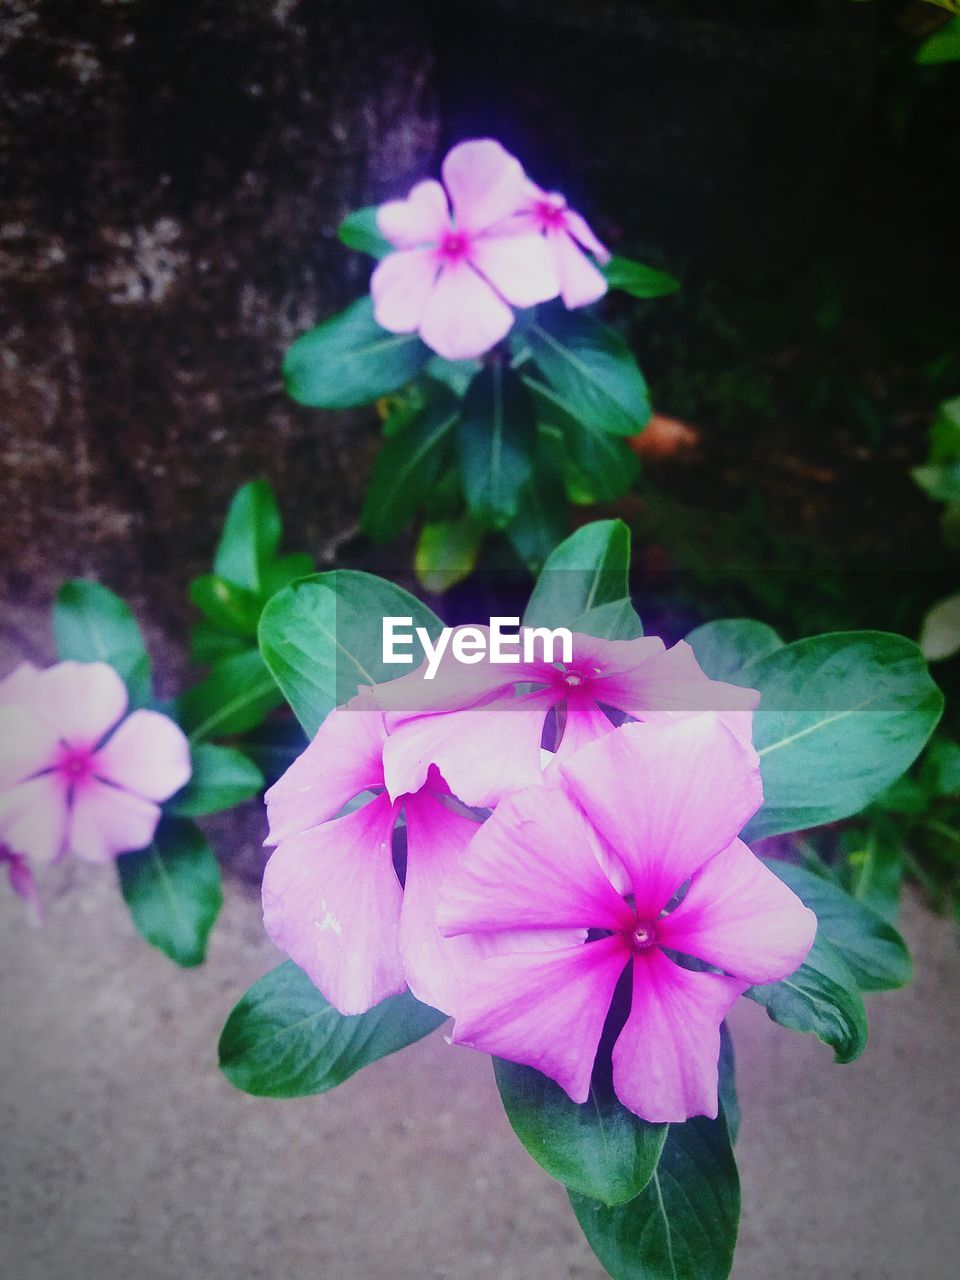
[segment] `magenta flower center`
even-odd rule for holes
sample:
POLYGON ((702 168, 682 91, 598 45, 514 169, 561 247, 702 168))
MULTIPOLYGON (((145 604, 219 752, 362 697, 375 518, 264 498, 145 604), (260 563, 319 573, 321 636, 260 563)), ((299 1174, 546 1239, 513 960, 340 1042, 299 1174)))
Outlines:
POLYGON ((562 229, 565 224, 565 213, 562 205, 545 199, 537 202, 534 208, 534 214, 542 229, 562 229))
POLYGON ((94 776, 94 752, 89 748, 64 746, 55 766, 55 772, 64 785, 73 788, 83 785, 94 776))
POLYGON ((655 922, 638 920, 630 935, 630 941, 636 951, 645 951, 657 944, 657 932, 655 922))
POLYGON ((454 229, 450 229, 441 239, 437 248, 438 257, 445 265, 452 265, 463 261, 469 257, 470 249, 470 239, 466 232, 454 229))

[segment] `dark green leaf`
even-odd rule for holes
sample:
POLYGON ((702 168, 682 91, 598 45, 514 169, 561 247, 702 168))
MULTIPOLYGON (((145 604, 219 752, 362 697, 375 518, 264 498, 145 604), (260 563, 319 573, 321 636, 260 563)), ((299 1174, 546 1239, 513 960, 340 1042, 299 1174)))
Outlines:
POLYGON ((199 665, 212 665, 227 657, 248 651, 251 647, 250 638, 225 632, 205 618, 201 618, 191 629, 191 642, 190 653, 191 661, 199 665))
POLYGON ((455 401, 445 396, 443 400, 428 407, 420 417, 386 440, 376 459, 361 517, 363 528, 377 542, 389 542, 396 538, 420 507, 425 496, 435 484, 444 461, 444 445, 457 419, 459 408, 455 401))
POLYGON ((243 752, 262 770, 267 788, 273 784, 305 749, 309 741, 294 716, 286 716, 269 721, 243 736, 243 752))
POLYGON ((216 627, 232 635, 249 638, 255 637, 261 606, 260 597, 253 592, 215 574, 207 574, 194 579, 190 584, 190 599, 216 627))
POLYGON ((928 776, 930 789, 939 797, 953 796, 960 793, 960 743, 948 740, 940 740, 932 744, 925 758, 925 772, 928 776))
POLYGON ((287 351, 283 368, 284 384, 289 395, 301 404, 331 409, 352 407, 369 403, 397 389, 418 375, 431 353, 416 335, 397 335, 382 329, 374 319, 371 299, 366 295, 337 315, 300 336, 287 351))
POLYGON ((621 1204, 636 1197, 648 1183, 656 1167, 666 1135, 666 1125, 651 1125, 623 1107, 606 1079, 594 1079, 589 1100, 581 1105, 574 1103, 560 1086, 532 1068, 494 1058, 494 1067, 500 1095, 511 1126, 526 1150, 548 1173, 570 1189, 610 1205, 621 1204))
POLYGON ((680 287, 679 281, 667 273, 647 266, 629 258, 615 255, 601 268, 610 289, 618 289, 638 298, 647 299, 670 295, 678 291, 680 287))
POLYGON ((413 627, 422 626, 435 639, 442 625, 434 614, 409 593, 376 576, 344 570, 306 577, 277 594, 265 607, 260 624, 260 646, 266 663, 308 735, 311 739, 331 709, 353 697, 359 685, 371 685, 400 676, 414 668, 383 663, 383 617, 413 617, 413 627))
POLYGON ((463 516, 458 519, 433 521, 423 524, 415 552, 414 568, 418 582, 428 593, 441 594, 469 576, 479 559, 486 532, 485 528, 470 516, 463 516))
POLYGON ((178 702, 179 720, 193 742, 205 739, 242 733, 256 726, 276 707, 282 704, 283 698, 258 650, 250 649, 219 662, 205 679, 184 692, 178 702))
POLYGON ((685 637, 693 649, 699 664, 706 674, 715 680, 730 681, 746 663, 783 647, 783 641, 773 629, 763 623, 747 619, 721 619, 702 625, 685 637))
POLYGON ((568 499, 574 504, 587 505, 611 501, 630 491, 640 469, 638 457, 624 440, 602 431, 587 430, 566 412, 549 389, 531 378, 524 378, 525 385, 532 391, 542 438, 545 434, 550 440, 562 471, 568 499))
POLYGON ((132 707, 143 706, 151 700, 151 679, 150 662, 139 627, 129 607, 109 589, 92 581, 76 579, 63 583, 57 594, 53 615, 53 628, 59 659, 87 663, 102 661, 113 667, 126 683, 132 707))
POLYGON ((841 955, 861 990, 870 992, 900 988, 912 977, 912 967, 908 951, 900 935, 892 926, 862 903, 857 901, 839 886, 801 867, 771 858, 766 864, 818 916, 818 935, 831 943, 841 955))
POLYGON ((203 963, 209 934, 222 905, 222 892, 219 866, 204 836, 192 822, 165 817, 158 826, 154 841, 146 851, 124 854, 116 860, 121 889, 137 930, 152 945, 184 968, 203 963))
POLYGON ((838 951, 819 933, 804 964, 788 978, 778 982, 750 988, 745 994, 763 1006, 772 1020, 792 1030, 813 1034, 834 1049, 836 1062, 849 1063, 858 1057, 866 1046, 868 1033, 865 1007, 856 980, 838 951))
POLYGON ((281 589, 297 579, 313 573, 315 569, 313 557, 305 553, 292 553, 270 561, 264 568, 262 598, 267 599, 281 589))
POLYGON ((522 491, 532 472, 536 435, 532 402, 519 377, 501 364, 493 364, 484 368, 474 379, 466 394, 457 430, 459 452, 465 494, 470 512, 484 524, 497 529, 504 529, 517 512, 522 491))
POLYGON ((542 309, 524 332, 533 358, 561 407, 587 429, 631 437, 643 429, 651 414, 645 381, 630 350, 617 333, 582 312, 559 307, 542 309))
POLYGON ((556 547, 548 559, 532 594, 524 616, 524 624, 530 626, 569 626, 573 620, 598 606, 629 598, 628 576, 630 556, 630 536, 628 527, 619 519, 594 522, 582 527, 556 547))
MULTIPOLYGON (((938 65, 960 61, 960 17, 954 17, 925 37, 915 54, 915 61, 921 65, 938 65)), ((959 12, 953 0, 930 0, 955 14, 959 12)))
POLYGON ((570 627, 573 631, 603 639, 630 640, 643 636, 642 622, 629 599, 622 599, 592 608, 573 621, 570 627))
MULTIPOLYGON (((270 485, 264 480, 256 480, 241 487, 232 499, 214 558, 214 573, 257 596, 263 592, 263 575, 265 568, 276 556, 282 533, 280 513, 270 485)), ((200 601, 194 601, 202 608, 200 601)))
POLYGON ((193 747, 191 752, 192 772, 190 782, 168 803, 167 812, 180 816, 196 817, 214 813, 230 808, 258 794, 265 781, 258 766, 242 752, 233 748, 205 743, 193 747))
POLYGON ((902 838, 896 824, 880 813, 872 816, 861 848, 849 855, 853 876, 852 893, 857 900, 890 924, 895 923, 899 910, 900 894, 903 871, 903 860, 901 852, 902 838))
POLYGON ((393 250, 394 246, 382 235, 377 224, 378 206, 369 206, 348 213, 340 223, 337 234, 341 242, 350 248, 380 259, 393 250))
POLYGON ((644 1191, 629 1203, 612 1208, 574 1193, 570 1201, 589 1244, 613 1280, 725 1280, 731 1269, 739 1222, 740 1186, 727 1125, 722 1115, 716 1121, 698 1117, 670 1127, 658 1167, 644 1191))
POLYGON ((438 355, 432 355, 425 367, 425 373, 435 381, 441 383, 458 398, 462 398, 473 379, 483 366, 479 360, 448 360, 438 355))
POLYGON ((521 495, 517 513, 505 531, 507 539, 520 559, 534 573, 539 572, 552 551, 563 538, 568 528, 563 489, 554 472, 546 465, 538 464, 521 495))
POLYGON ((220 1038, 219 1057, 221 1069, 234 1086, 256 1096, 287 1098, 317 1094, 335 1087, 366 1065, 423 1038, 443 1022, 446 1016, 416 1001, 409 992, 389 998, 364 1014, 346 1017, 331 1006, 305 974, 288 960, 254 984, 232 1011, 220 1038))

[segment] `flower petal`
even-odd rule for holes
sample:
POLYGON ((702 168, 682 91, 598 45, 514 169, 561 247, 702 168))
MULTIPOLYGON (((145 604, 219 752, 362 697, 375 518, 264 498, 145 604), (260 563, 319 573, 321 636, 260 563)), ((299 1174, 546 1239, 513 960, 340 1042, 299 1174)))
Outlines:
POLYGON ((48 722, 26 708, 13 705, 0 705, 0 790, 10 787, 44 770, 54 767, 61 747, 59 734, 48 722))
POLYGON ((265 929, 274 942, 311 978, 331 1004, 345 1015, 360 1014, 405 987, 399 948, 399 924, 402 891, 393 866, 391 837, 397 811, 383 794, 353 812, 283 841, 270 857, 263 878, 262 895, 265 929))
POLYGON ((54 774, 45 774, 21 783, 0 794, 0 841, 14 853, 40 863, 52 863, 63 853, 68 819, 67 792, 54 774))
POLYGON ((59 663, 39 673, 26 705, 53 726, 68 745, 80 748, 94 747, 123 716, 128 700, 126 686, 115 670, 104 662, 80 663, 71 660, 59 663))
POLYGON ((577 1104, 587 1100, 596 1052, 613 994, 629 955, 621 936, 612 937, 551 952, 530 952, 492 956, 480 962, 458 995, 453 1041, 530 1066, 555 1080, 577 1104))
MULTIPOLYGON (((636 664, 631 668, 623 666, 624 657, 618 656, 603 684, 603 701, 640 718, 652 711, 696 711, 739 712, 750 711, 758 705, 761 696, 757 691, 710 679, 702 670, 691 647, 683 640, 668 649, 643 653, 638 648, 636 664)), ((640 646, 642 640, 625 642, 607 641, 607 645, 640 646)))
POLYGON ((472 242, 470 257, 473 264, 493 285, 506 301, 517 307, 526 308, 556 297, 560 291, 560 280, 557 269, 557 262, 545 239, 540 234, 514 234, 479 237, 472 242))
POLYGON ((318 825, 337 814, 345 804, 366 790, 384 785, 382 754, 386 735, 381 712, 361 709, 353 699, 347 706, 335 708, 327 717, 309 745, 265 795, 269 828, 268 844, 275 844, 318 825))
POLYGON ((705 713, 667 724, 626 724, 581 750, 560 766, 572 793, 630 871, 638 914, 655 919, 675 891, 710 858, 728 846, 763 801, 758 758, 752 748, 737 739, 714 714, 705 713))
POLYGON ((492 138, 465 141, 451 149, 442 165, 443 179, 451 198, 458 228, 475 233, 487 228, 515 213, 523 201, 526 180, 521 163, 492 138))
POLYGON ((72 799, 67 841, 70 851, 83 860, 100 863, 110 861, 122 853, 144 849, 151 843, 161 812, 158 805, 134 793, 102 782, 93 777, 77 789, 72 799))
POLYGON ((402 334, 413 333, 419 328, 427 303, 438 276, 439 264, 435 250, 430 247, 404 250, 389 254, 378 264, 371 276, 370 287, 376 322, 390 332, 402 334))
POLYGON ((26 905, 28 918, 31 924, 39 927, 43 921, 42 905, 37 885, 31 869, 25 859, 15 854, 5 853, 0 847, 0 868, 6 862, 9 882, 11 889, 26 905))
POLYGON ((7 676, 0 681, 0 706, 9 705, 29 705, 29 699, 36 686, 36 682, 41 673, 34 665, 28 662, 22 662, 7 676))
POLYGON ((415 184, 406 199, 389 201, 380 206, 377 212, 377 225, 384 237, 401 250, 427 244, 435 244, 450 227, 450 215, 447 197, 440 183, 432 178, 415 184))
POLYGON ((513 323, 513 312, 488 283, 466 261, 444 266, 425 304, 419 331, 424 342, 441 356, 449 360, 470 359, 483 355, 508 333, 513 323))
POLYGON ((552 699, 547 691, 516 697, 508 690, 477 706, 458 711, 415 717, 403 721, 388 737, 383 753, 384 775, 390 797, 418 791, 424 784, 430 765, 435 765, 452 792, 466 805, 481 807, 494 805, 505 793, 542 782, 540 748, 543 725, 552 699))
POLYGON ((566 231, 559 229, 548 233, 546 241, 552 249, 559 283, 559 291, 564 303, 568 309, 583 307, 596 301, 607 292, 608 285, 605 277, 566 231))
POLYGON ((448 936, 465 932, 555 928, 594 928, 630 930, 634 914, 601 869, 601 850, 590 824, 561 788, 541 786, 514 793, 500 802, 491 818, 480 828, 444 888, 439 915, 441 931, 448 936))
POLYGON ((189 743, 181 729, 170 718, 154 711, 145 709, 133 712, 117 729, 94 757, 95 773, 103 779, 147 799, 160 802, 168 799, 186 784, 192 773, 189 743))
POLYGON ((732 978, 682 969, 655 947, 634 957, 632 1006, 629 1017, 613 1049, 613 1084, 620 1101, 636 1114, 653 1123, 679 1123, 694 1115, 718 1116, 718 1061, 720 1045, 720 1025, 728 1010, 748 985, 732 978))
POLYGON ((603 264, 607 263, 611 257, 610 251, 597 237, 588 223, 580 214, 567 207, 564 216, 565 224, 568 232, 580 245, 591 253, 603 264))
POLYGON ((814 913, 741 842, 736 840, 704 865, 692 878, 689 889, 679 906, 658 923, 658 937, 664 946, 705 961, 751 983, 759 984, 777 981, 793 973, 804 960, 817 932, 817 919, 814 913))
POLYGON ((437 1009, 452 1013, 460 973, 471 970, 481 954, 477 941, 468 937, 444 938, 439 931, 437 916, 441 888, 448 875, 455 869, 465 848, 479 829, 478 822, 453 811, 428 792, 406 799, 407 860, 400 923, 400 947, 406 981, 417 998, 437 1009))

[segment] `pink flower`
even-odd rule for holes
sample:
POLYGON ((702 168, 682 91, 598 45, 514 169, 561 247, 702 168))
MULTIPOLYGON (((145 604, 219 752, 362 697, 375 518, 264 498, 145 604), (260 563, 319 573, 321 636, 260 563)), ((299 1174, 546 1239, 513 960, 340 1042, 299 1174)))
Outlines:
POLYGON ((397 250, 381 260, 370 279, 375 318, 382 327, 394 333, 419 333, 424 342, 440 355, 451 360, 479 357, 503 338, 514 324, 511 306, 528 307, 557 296, 560 286, 554 261, 542 235, 511 220, 523 202, 526 179, 520 163, 492 139, 463 142, 451 150, 442 164, 443 185, 433 179, 416 184, 406 199, 387 202, 378 211, 378 228, 397 250))
POLYGON ((391 799, 384 791, 382 755, 386 734, 382 715, 361 695, 331 712, 305 751, 266 794, 270 832, 267 843, 277 845, 265 869, 262 892, 265 928, 275 943, 310 976, 328 1000, 343 1014, 359 1014, 409 985, 417 997, 439 1009, 449 1009, 457 966, 465 956, 475 957, 478 945, 468 940, 444 940, 435 925, 439 886, 477 829, 477 822, 452 808, 452 798, 434 770, 413 793, 391 799), (406 829, 406 868, 403 888, 393 864, 393 833, 402 812, 406 829), (361 805, 352 803, 370 793, 361 805))
POLYGON ((0 841, 0 867, 6 866, 9 884, 13 892, 25 902, 28 912, 28 917, 33 924, 40 925, 43 919, 42 908, 36 883, 32 871, 24 858, 0 841))
POLYGON ((486 937, 492 945, 504 930, 509 938, 467 976, 457 997, 454 1040, 538 1069, 556 1081, 576 1103, 586 1102, 596 1052, 616 987, 628 965, 632 970, 631 1009, 612 1053, 614 1089, 623 1105, 651 1122, 679 1122, 694 1114, 717 1116, 719 1026, 730 1007, 749 985, 784 979, 803 961, 816 933, 816 916, 735 837, 763 800, 757 755, 714 715, 702 714, 669 724, 623 726, 583 749, 560 768, 566 785, 531 788, 503 801, 474 839, 443 889, 438 919, 444 934, 486 937), (534 953, 517 951, 516 937, 561 929, 578 931, 568 944, 534 953), (722 973, 682 968, 665 951, 696 958, 722 973))
POLYGON ((560 295, 568 309, 581 307, 596 301, 607 292, 607 280, 586 254, 592 254, 602 265, 610 261, 610 252, 599 240, 583 217, 568 207, 565 197, 558 193, 547 193, 528 180, 518 224, 528 226, 543 234, 551 250, 560 284, 560 295))
POLYGON ((449 645, 434 680, 425 682, 422 669, 378 687, 375 696, 387 715, 390 737, 383 756, 388 794, 418 789, 432 764, 463 803, 473 806, 491 806, 508 793, 543 781, 541 744, 557 749, 556 764, 615 727, 604 707, 641 720, 665 714, 710 710, 723 712, 750 741, 750 712, 760 699, 757 692, 708 679, 688 644, 680 642, 667 651, 661 639, 646 636, 630 641, 602 640, 574 632, 571 664, 542 661, 465 667, 456 662, 449 645))
POLYGON ((150 710, 137 710, 124 720, 128 691, 119 675, 107 664, 64 661, 42 672, 25 663, 0 684, 0 842, 13 854, 37 863, 51 863, 69 850, 86 861, 105 862, 124 852, 141 849, 150 844, 160 815, 159 805, 186 784, 191 774, 189 745, 180 728, 165 716, 150 710))

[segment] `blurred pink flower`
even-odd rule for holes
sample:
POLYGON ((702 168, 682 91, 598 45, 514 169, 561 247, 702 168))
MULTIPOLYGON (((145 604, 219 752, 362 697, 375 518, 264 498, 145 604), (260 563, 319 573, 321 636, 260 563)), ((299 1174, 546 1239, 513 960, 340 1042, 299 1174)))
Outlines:
POLYGON ((432 764, 463 802, 472 806, 491 806, 507 793, 543 781, 541 750, 545 729, 553 728, 553 741, 544 745, 556 749, 555 765, 615 727, 604 708, 642 719, 708 710, 721 712, 749 743, 752 711, 760 700, 758 692, 709 679, 701 669, 690 646, 681 641, 668 650, 658 637, 642 637, 632 640, 602 640, 574 632, 572 663, 521 662, 505 665, 488 663, 466 668, 457 662, 449 644, 433 681, 425 682, 422 668, 377 687, 375 698, 386 713, 390 736, 384 752, 385 779, 389 795, 419 788, 432 764))
POLYGON ((479 832, 444 886, 438 916, 443 934, 506 940, 467 974, 455 1004, 455 1041, 534 1067, 553 1079, 578 1103, 586 1102, 598 1045, 618 982, 627 966, 632 968, 631 1009, 612 1051, 613 1087, 624 1106, 651 1122, 681 1122, 691 1115, 717 1116, 719 1027, 729 1008, 749 985, 783 979, 803 961, 816 933, 816 917, 736 836, 763 800, 757 755, 714 715, 702 714, 669 724, 623 726, 583 749, 560 768, 565 785, 530 788, 504 800, 479 832), (517 951, 516 938, 564 929, 580 931, 569 944, 532 953, 517 951), (723 973, 681 967, 663 949, 695 958, 723 973))
POLYGON ((9 884, 14 893, 24 901, 28 910, 28 917, 32 923, 38 925, 42 923, 42 909, 36 882, 28 864, 22 856, 14 852, 0 841, 0 868, 6 867, 9 884))
POLYGON ((521 164, 493 139, 479 139, 458 144, 448 154, 442 165, 443 184, 431 179, 416 184, 406 199, 387 202, 378 211, 378 228, 397 251, 387 255, 375 269, 370 283, 376 321, 392 333, 419 333, 424 342, 443 357, 452 360, 474 358, 484 354, 509 332, 514 318, 511 306, 525 308, 558 296, 560 284, 553 255, 537 228, 520 224, 514 217, 523 203, 526 180, 521 164))
POLYGON ((591 254, 601 264, 607 263, 611 256, 609 251, 599 240, 583 217, 568 207, 565 197, 558 192, 547 193, 528 179, 518 222, 543 234, 552 253, 560 285, 560 294, 567 308, 573 309, 595 302, 607 292, 607 281, 587 255, 591 254))
POLYGON ((189 779, 191 772, 189 742, 171 719, 151 710, 137 710, 123 720, 127 704, 126 686, 113 668, 101 662, 83 664, 66 660, 42 672, 25 663, 0 684, 0 841, 11 855, 39 864, 52 862, 68 851, 92 862, 105 862, 122 853, 146 847, 152 839, 160 814, 159 803, 176 793, 189 779))

